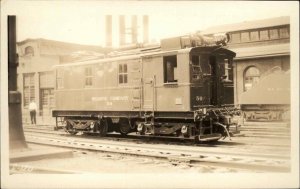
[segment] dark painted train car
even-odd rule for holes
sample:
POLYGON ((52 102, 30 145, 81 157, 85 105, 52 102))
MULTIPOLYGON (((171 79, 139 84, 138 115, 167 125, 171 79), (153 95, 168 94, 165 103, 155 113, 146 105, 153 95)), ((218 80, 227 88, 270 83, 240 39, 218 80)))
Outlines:
POLYGON ((56 66, 56 89, 55 93, 56 103, 56 108, 53 112, 53 117, 64 117, 66 124, 66 130, 73 135, 80 131, 99 133, 102 137, 108 132, 118 131, 123 135, 133 132, 142 135, 150 135, 164 137, 175 137, 188 138, 202 141, 217 140, 229 134, 231 128, 237 129, 240 123, 238 119, 241 112, 234 107, 232 63, 235 53, 219 45, 198 46, 181 37, 163 40, 160 47, 121 52, 106 58, 60 65, 56 66))

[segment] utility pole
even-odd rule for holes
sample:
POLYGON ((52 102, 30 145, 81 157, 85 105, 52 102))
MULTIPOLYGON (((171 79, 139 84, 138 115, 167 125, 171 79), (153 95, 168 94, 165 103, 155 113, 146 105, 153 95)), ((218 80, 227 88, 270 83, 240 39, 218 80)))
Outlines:
POLYGON ((18 56, 16 50, 16 16, 8 16, 8 89, 9 93, 8 98, 9 98, 8 102, 9 108, 9 145, 10 149, 22 148, 26 148, 27 146, 24 135, 22 123, 21 100, 21 93, 17 91, 17 76, 18 56))

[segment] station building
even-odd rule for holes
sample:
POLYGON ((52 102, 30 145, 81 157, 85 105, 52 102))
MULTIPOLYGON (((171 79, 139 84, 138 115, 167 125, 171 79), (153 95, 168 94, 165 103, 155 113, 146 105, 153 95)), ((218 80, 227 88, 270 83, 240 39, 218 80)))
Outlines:
MULTIPOLYGON (((264 78, 269 77, 271 74, 279 71, 289 73, 290 67, 290 22, 289 17, 279 17, 269 19, 250 21, 239 23, 208 28, 207 30, 200 32, 203 34, 210 35, 220 33, 228 33, 230 37, 228 48, 236 53, 236 57, 234 62, 235 98, 235 104, 256 106, 256 110, 264 108, 256 105, 266 104, 283 106, 282 105, 289 106, 290 102, 289 81, 290 77, 284 77, 288 81, 285 83, 275 83, 274 86, 278 85, 277 89, 266 86, 255 89, 264 78), (285 91, 277 92, 280 90, 280 85, 287 85, 285 91), (278 93, 278 99, 272 99, 273 93, 278 93)), ((266 112, 266 116, 276 116, 266 112)), ((256 117, 250 110, 250 115, 256 117)), ((266 83, 272 85, 272 82, 266 83)))
POLYGON ((97 46, 92 46, 75 44, 56 41, 43 39, 28 39, 17 43, 17 52, 19 56, 19 64, 17 72, 18 73, 17 78, 18 91, 22 93, 22 115, 23 123, 28 124, 30 123, 30 115, 28 109, 29 103, 33 100, 38 105, 37 116, 37 124, 46 124, 55 123, 51 115, 52 109, 55 108, 54 96, 55 80, 55 74, 53 70, 53 66, 61 63, 67 61, 66 58, 76 58, 76 54, 80 53, 80 56, 88 55, 92 54, 94 56, 101 56, 105 49, 97 46))

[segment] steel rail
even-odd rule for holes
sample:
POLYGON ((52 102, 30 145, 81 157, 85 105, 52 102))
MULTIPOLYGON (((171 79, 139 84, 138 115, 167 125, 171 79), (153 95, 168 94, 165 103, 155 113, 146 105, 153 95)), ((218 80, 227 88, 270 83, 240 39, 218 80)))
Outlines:
POLYGON ((193 142, 189 141, 185 141, 189 143, 182 143, 182 142, 179 138, 175 141, 174 137, 172 141, 162 138, 157 138, 150 136, 128 135, 125 137, 117 133, 108 133, 106 137, 97 137, 97 135, 96 134, 92 134, 88 135, 87 134, 81 135, 71 135, 67 133, 64 131, 55 131, 43 128, 26 128, 25 127, 24 132, 29 133, 33 133, 50 134, 64 136, 68 137, 89 138, 101 140, 117 140, 122 141, 141 142, 145 142, 150 143, 148 142, 157 143, 168 142, 168 144, 184 145, 186 146, 190 145, 191 146, 209 146, 227 148, 234 148, 243 146, 250 146, 259 149, 263 147, 276 147, 277 151, 279 149, 285 149, 289 150, 290 146, 289 144, 285 144, 279 143, 280 144, 267 143, 264 141, 258 141, 254 144, 251 144, 251 140, 247 139, 247 137, 239 137, 239 142, 231 141, 224 141, 224 142, 221 140, 216 143, 210 144, 212 143, 201 143, 197 144, 193 142), (159 139, 157 140, 148 140, 146 139, 159 139))
POLYGON ((248 169, 252 170, 272 172, 286 172, 290 171, 290 163, 289 159, 279 159, 271 158, 260 156, 249 156, 249 154, 215 153, 209 152, 185 150, 181 149, 167 148, 158 147, 154 145, 128 144, 123 144, 119 142, 114 144, 112 143, 104 143, 100 141, 92 141, 69 139, 64 137, 60 137, 33 135, 26 135, 26 141, 31 143, 62 147, 74 149, 87 150, 108 153, 114 153, 135 156, 144 157, 148 157, 165 160, 179 162, 185 162, 191 164, 196 164, 216 166, 224 167, 229 168, 248 169))

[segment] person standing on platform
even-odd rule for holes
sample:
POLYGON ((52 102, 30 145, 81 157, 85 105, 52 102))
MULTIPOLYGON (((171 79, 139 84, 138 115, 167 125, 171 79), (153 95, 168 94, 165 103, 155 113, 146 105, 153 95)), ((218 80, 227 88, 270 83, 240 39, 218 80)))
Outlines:
POLYGON ((33 101, 31 101, 31 103, 29 105, 30 116, 31 120, 31 124, 37 125, 36 124, 36 116, 37 106, 35 102, 33 101))

